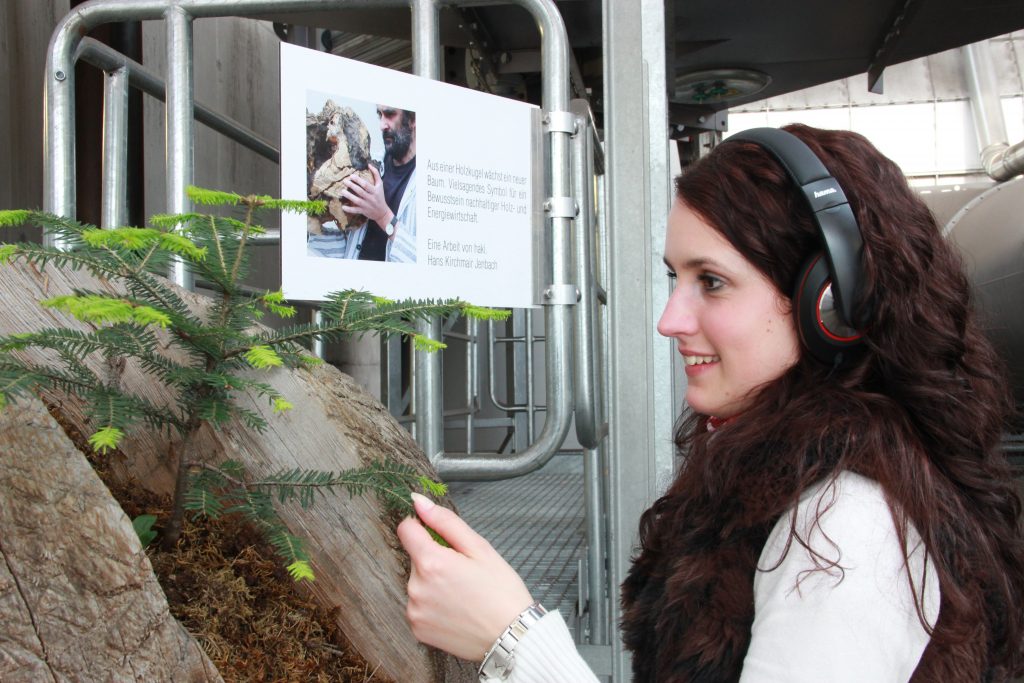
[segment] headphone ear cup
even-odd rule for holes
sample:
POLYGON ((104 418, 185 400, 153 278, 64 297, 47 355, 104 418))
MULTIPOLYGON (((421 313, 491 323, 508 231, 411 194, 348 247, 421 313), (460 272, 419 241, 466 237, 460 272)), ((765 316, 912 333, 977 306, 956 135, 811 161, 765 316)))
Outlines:
POLYGON ((832 297, 830 276, 827 263, 822 253, 816 253, 807 260, 800 272, 792 300, 797 329, 803 345, 814 358, 827 365, 832 366, 851 360, 863 344, 863 334, 845 324, 839 316, 832 297))

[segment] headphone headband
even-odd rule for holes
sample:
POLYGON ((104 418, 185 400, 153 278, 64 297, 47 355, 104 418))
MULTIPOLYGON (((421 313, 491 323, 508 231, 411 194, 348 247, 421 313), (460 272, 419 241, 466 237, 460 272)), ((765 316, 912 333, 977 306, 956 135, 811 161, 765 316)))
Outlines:
POLYGON ((787 131, 771 128, 755 128, 735 134, 724 142, 745 141, 755 143, 771 154, 800 189, 813 215, 820 234, 831 279, 832 291, 840 318, 847 325, 854 328, 860 327, 854 319, 854 309, 859 299, 862 276, 861 264, 863 245, 860 229, 842 188, 811 149, 801 140, 787 131))

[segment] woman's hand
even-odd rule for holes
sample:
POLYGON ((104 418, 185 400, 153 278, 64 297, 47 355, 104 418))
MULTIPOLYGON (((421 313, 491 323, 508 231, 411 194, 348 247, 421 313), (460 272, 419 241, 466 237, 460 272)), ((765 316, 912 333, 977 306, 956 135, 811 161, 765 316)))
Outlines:
POLYGON ((398 536, 413 561, 408 587, 407 618, 417 639, 466 660, 480 662, 494 642, 519 613, 532 604, 533 599, 519 576, 490 545, 453 512, 413 492, 414 505, 419 519, 448 541, 450 549, 438 544, 416 518, 407 518, 398 526, 398 536))

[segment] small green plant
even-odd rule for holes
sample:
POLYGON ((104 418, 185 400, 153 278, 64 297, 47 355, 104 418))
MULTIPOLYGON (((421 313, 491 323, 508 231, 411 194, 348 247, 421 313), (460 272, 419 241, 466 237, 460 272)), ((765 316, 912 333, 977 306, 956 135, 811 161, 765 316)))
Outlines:
POLYGON ((322 305, 322 321, 270 330, 255 324, 267 311, 287 319, 296 313, 280 291, 255 294, 242 284, 247 272, 249 238, 263 230, 253 222, 257 211, 271 209, 318 214, 325 210, 322 202, 296 201, 191 188, 188 192, 195 205, 240 207, 243 218, 203 213, 153 216, 148 227, 126 227, 107 230, 37 211, 0 211, 0 227, 32 223, 48 229, 67 246, 62 250, 31 243, 0 244, 0 264, 20 260, 39 267, 80 268, 123 287, 123 294, 105 290, 82 291, 41 301, 41 306, 61 310, 90 325, 90 332, 57 327, 0 338, 0 407, 19 396, 54 391, 81 398, 94 431, 87 440, 99 455, 117 448, 127 430, 140 423, 177 432, 181 440, 169 442, 167 456, 177 473, 171 516, 161 532, 164 547, 173 548, 179 538, 185 511, 206 515, 242 514, 261 528, 296 580, 314 578, 301 539, 289 533, 274 511, 273 498, 309 505, 318 493, 343 489, 353 495, 374 492, 390 510, 412 512, 408 492, 416 487, 434 495, 443 495, 446 487, 416 473, 411 467, 389 460, 338 473, 291 469, 257 481, 248 480, 239 462, 209 463, 194 448, 195 437, 204 423, 216 428, 233 418, 258 431, 267 427, 265 417, 235 400, 241 394, 268 401, 274 413, 288 411, 293 405, 271 385, 255 377, 253 370, 268 371, 280 366, 293 368, 321 363, 302 346, 318 339, 329 341, 367 332, 411 337, 416 348, 434 352, 444 344, 416 334, 413 322, 433 316, 463 314, 484 319, 504 319, 509 312, 472 306, 460 301, 392 301, 354 290, 335 293, 322 305), (163 276, 174 259, 179 259, 216 294, 204 313, 197 315, 163 276), (145 397, 122 390, 118 369, 127 357, 172 391, 174 405, 156 405, 145 397), (49 351, 55 362, 48 364, 28 362, 21 352, 32 347, 49 351), (90 365, 89 359, 98 357, 104 362, 90 365))
POLYGON ((156 538, 157 534, 153 527, 157 521, 157 516, 149 514, 145 514, 136 516, 132 521, 133 528, 138 536, 143 548, 147 547, 156 538))

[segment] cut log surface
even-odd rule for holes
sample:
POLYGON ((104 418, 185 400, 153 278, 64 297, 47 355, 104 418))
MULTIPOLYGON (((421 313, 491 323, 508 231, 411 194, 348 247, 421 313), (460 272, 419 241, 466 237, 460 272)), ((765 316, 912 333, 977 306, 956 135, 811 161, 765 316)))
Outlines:
POLYGON ((170 614, 166 599, 131 523, 85 459, 38 400, 23 401, 0 412, 0 624, 0 680, 7 682, 76 681, 216 682, 222 679, 195 641, 170 614))
MULTIPOLYGON (((337 610, 339 626, 362 656, 383 674, 402 683, 475 682, 474 666, 417 644, 404 617, 408 560, 397 541, 394 519, 388 519, 377 500, 370 495, 353 497, 341 492, 320 497, 305 510, 297 502, 278 506, 280 516, 292 532, 305 538, 317 579, 305 584, 320 604, 337 610)), ((197 445, 211 464, 230 459, 242 462, 250 478, 260 478, 283 469, 300 468, 341 471, 388 457, 410 465, 427 476, 437 476, 413 440, 380 403, 339 370, 327 365, 317 368, 260 373, 260 379, 272 385, 295 406, 290 412, 275 415, 268 404, 239 399, 266 418, 270 428, 260 434, 234 422, 217 431, 204 427, 197 445)), ((87 329, 83 323, 37 305, 38 300, 79 290, 114 289, 112 285, 83 273, 52 268, 42 271, 19 264, 0 267, 0 299, 9 303, 0 321, 0 335, 58 326, 87 329)), ((124 477, 133 477, 157 493, 170 493, 174 476, 164 460, 172 437, 139 427, 122 441, 123 461, 114 470, 124 477)), ((170 404, 168 391, 131 363, 119 370, 121 387, 159 404, 170 404)), ((53 395, 63 418, 90 435, 97 425, 87 425, 76 402, 53 395)), ((195 294, 180 292, 199 311, 207 301, 195 294)), ((110 371, 96 358, 94 368, 99 372, 110 371)))

